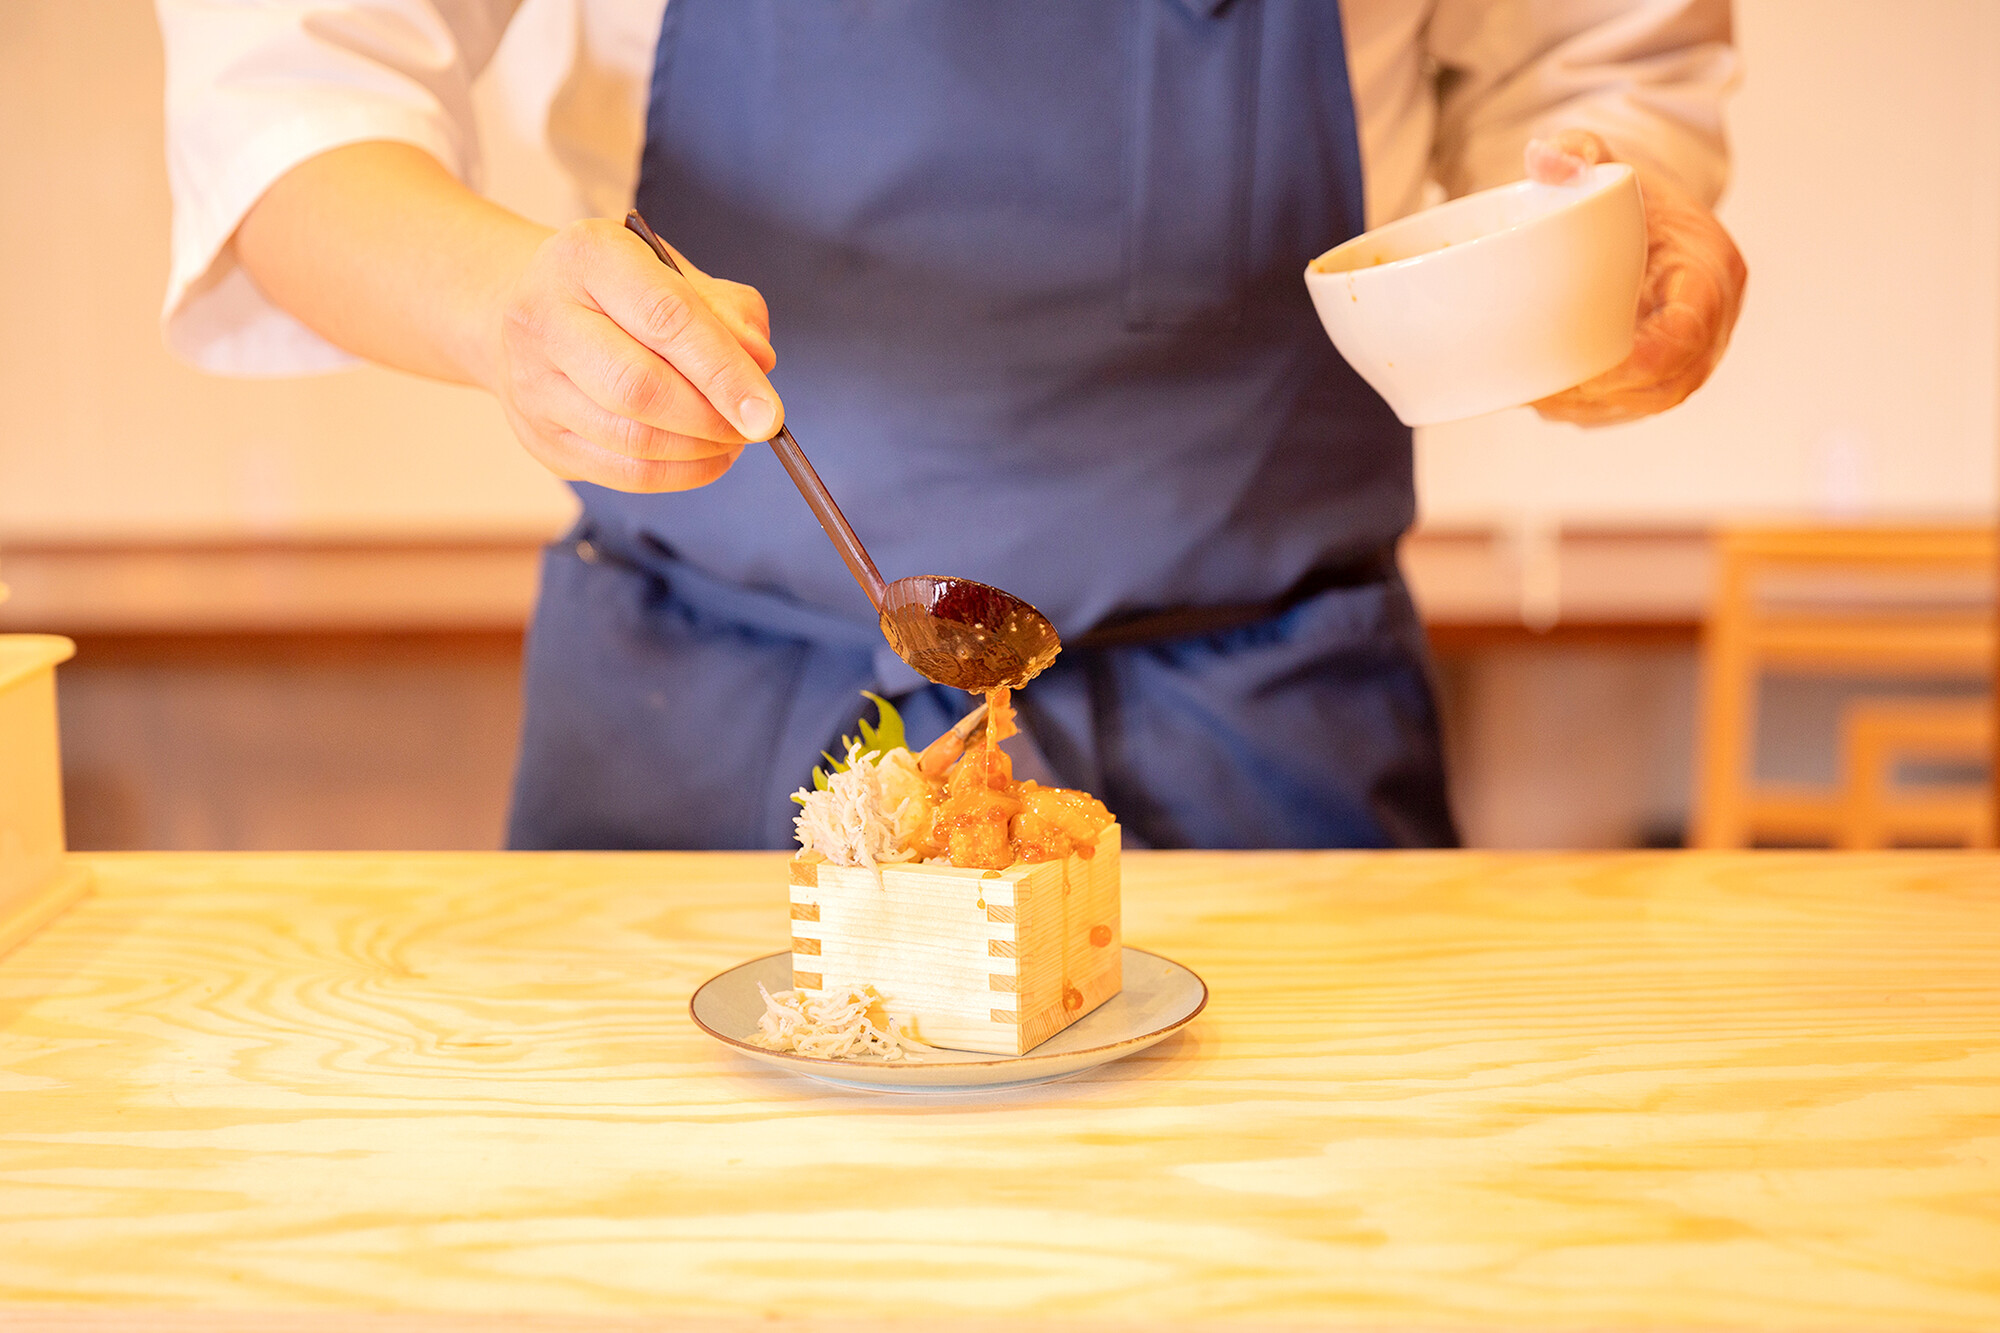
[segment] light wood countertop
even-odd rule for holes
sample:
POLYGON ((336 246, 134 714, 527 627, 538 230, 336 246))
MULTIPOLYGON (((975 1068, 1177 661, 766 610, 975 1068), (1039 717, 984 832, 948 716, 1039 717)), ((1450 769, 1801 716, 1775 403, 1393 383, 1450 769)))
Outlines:
POLYGON ((990 1096, 894 1097, 842 1092, 744 1061, 699 1035, 684 1008, 692 987, 718 969, 785 946, 785 877, 774 855, 137 855, 88 857, 97 893, 0 962, 0 1327, 57 1329, 834 1328, 1169 1327, 1963 1329, 2000 1327, 2000 857, 1953 855, 1133 854, 1126 863, 1126 937, 1202 972, 1213 1002, 1190 1030, 1152 1050, 1062 1084, 990 1096))

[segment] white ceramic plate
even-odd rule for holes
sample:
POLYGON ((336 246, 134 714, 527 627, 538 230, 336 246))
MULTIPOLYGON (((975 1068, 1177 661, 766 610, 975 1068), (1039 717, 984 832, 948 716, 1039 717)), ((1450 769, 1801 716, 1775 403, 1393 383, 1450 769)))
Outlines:
POLYGON ((1208 1001, 1207 986, 1193 971, 1164 957, 1127 946, 1123 950, 1123 991, 1025 1055, 1009 1056, 931 1048, 920 1052, 920 1058, 892 1062, 870 1057, 835 1060, 767 1050, 749 1043, 764 1009, 758 983, 775 992, 791 985, 791 954, 782 952, 747 962, 710 978, 690 999, 690 1015, 703 1031, 752 1059, 844 1087, 884 1092, 933 1093, 998 1090, 1058 1080, 1147 1048, 1193 1021, 1208 1001))

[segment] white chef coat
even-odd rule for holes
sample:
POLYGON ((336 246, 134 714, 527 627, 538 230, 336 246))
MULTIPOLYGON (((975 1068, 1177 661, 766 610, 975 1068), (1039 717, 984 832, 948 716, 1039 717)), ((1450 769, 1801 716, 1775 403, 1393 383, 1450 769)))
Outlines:
MULTIPOLYGON (((235 261, 230 242, 243 217, 273 182, 298 163, 346 143, 388 139, 418 146, 476 187, 480 160, 470 89, 524 0, 156 0, 166 48, 168 157, 174 209, 172 264, 163 318, 170 347, 198 366, 227 374, 286 374, 337 368, 354 360, 265 299, 235 261)), ((1567 127, 1595 131, 1623 158, 1661 171, 1712 203, 1726 177, 1720 105, 1737 74, 1728 0, 1340 0, 1361 146, 1367 221, 1372 227, 1419 207, 1429 180, 1456 194, 1517 178, 1526 141, 1567 127)), ((637 172, 653 53, 665 0, 526 0, 543 29, 568 33, 569 48, 546 53, 566 66, 542 122, 546 143, 593 212, 615 216, 629 206, 637 172)))

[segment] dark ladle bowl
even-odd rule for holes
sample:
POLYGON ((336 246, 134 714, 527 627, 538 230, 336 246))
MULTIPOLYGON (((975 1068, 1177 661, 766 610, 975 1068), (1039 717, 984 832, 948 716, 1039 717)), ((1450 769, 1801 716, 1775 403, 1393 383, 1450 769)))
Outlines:
POLYGON ((881 630, 894 651, 915 670, 935 682, 973 692, 1021 687, 1051 664, 1062 648, 1054 626, 1030 604, 1000 589, 973 580, 941 576, 915 576, 888 583, 879 604, 881 630))
MULTIPOLYGON (((769 443, 878 613, 880 627, 891 648, 914 669, 935 682, 973 692, 1021 686, 1045 669, 1061 651, 1060 639, 1053 625, 1029 603, 1000 589, 971 580, 941 576, 917 576, 886 582, 788 429, 781 427, 769 443)), ((668 248, 635 209, 626 216, 626 226, 641 238, 670 269, 681 271, 668 248)))

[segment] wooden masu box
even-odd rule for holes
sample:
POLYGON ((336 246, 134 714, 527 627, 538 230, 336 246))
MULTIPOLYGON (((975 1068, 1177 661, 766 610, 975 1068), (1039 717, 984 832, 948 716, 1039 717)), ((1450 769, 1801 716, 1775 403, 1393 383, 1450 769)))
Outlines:
POLYGON ((908 1020, 908 1035, 933 1046, 1010 1055, 1025 1053, 1100 1005, 1123 988, 1118 826, 1105 828, 1091 856, 1013 866, 1003 871, 963 869, 946 864, 884 865, 878 871, 797 858, 790 863, 793 986, 814 993, 872 984, 887 998, 890 1016, 908 1020))

